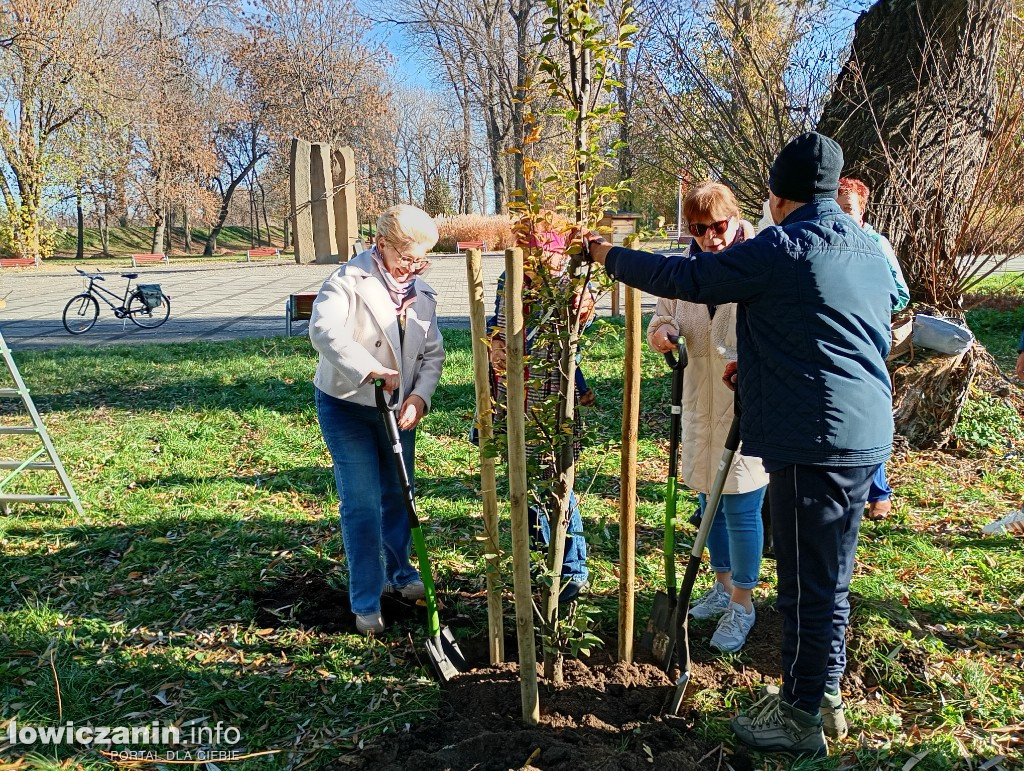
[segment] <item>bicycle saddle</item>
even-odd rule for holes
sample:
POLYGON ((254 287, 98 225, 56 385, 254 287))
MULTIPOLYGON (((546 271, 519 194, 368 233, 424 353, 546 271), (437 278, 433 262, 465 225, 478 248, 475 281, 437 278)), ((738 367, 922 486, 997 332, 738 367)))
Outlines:
POLYGON ((139 274, 137 273, 124 273, 119 275, 122 277, 129 279, 135 279, 137 278, 139 274))

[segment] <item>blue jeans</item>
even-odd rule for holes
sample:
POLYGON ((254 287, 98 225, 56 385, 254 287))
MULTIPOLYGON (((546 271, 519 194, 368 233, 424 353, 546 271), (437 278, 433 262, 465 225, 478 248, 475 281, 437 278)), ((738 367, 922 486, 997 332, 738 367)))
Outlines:
MULTIPOLYGON (((410 561, 411 534, 402 491, 384 421, 377 408, 336 399, 316 389, 315 396, 319 423, 334 464, 334 474, 340 501, 340 523, 349 572, 349 594, 352 612, 359 615, 379 613, 380 597, 386 582, 401 588, 420 577, 410 561)), ((399 431, 404 463, 411 481, 414 474, 415 431, 399 431)))
POLYGON ((893 491, 887 482, 885 464, 879 464, 877 471, 872 479, 867 502, 872 503, 889 499, 893 491))
MULTIPOLYGON (((743 589, 752 589, 758 584, 763 546, 763 523, 761 517, 761 508, 767 487, 762 487, 747 493, 723 494, 707 540, 712 570, 716 572, 732 572, 731 580, 734 586, 743 589)), ((707 496, 700 492, 698 511, 702 517, 707 504, 707 496)))
MULTIPOLYGON (((586 563, 587 553, 586 541, 583 535, 583 527, 581 514, 575 494, 571 491, 569 500, 570 513, 561 576, 562 580, 586 581, 589 575, 586 563)), ((531 536, 534 548, 546 551, 550 540, 550 523, 546 513, 539 512, 535 506, 530 506, 528 511, 531 536)))
POLYGON ((769 491, 778 579, 778 609, 783 618, 782 656, 784 700, 802 711, 817 715, 824 690, 836 691, 846 667, 846 633, 850 616, 849 587, 854 567, 859 530, 871 480, 877 469, 876 465, 844 468, 801 465, 788 465, 770 473, 769 491))

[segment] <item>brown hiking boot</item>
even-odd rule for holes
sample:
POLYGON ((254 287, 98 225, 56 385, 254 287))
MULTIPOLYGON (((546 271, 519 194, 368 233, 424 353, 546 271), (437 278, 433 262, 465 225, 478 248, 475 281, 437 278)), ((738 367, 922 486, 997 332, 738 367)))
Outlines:
POLYGON ((871 502, 864 516, 868 519, 876 521, 885 519, 890 515, 892 508, 892 503, 890 499, 885 499, 879 501, 871 502))

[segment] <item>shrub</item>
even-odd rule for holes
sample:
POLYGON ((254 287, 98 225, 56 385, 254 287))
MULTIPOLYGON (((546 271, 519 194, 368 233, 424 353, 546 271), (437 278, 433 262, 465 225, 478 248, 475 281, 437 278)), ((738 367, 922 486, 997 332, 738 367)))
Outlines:
POLYGON ((448 217, 441 217, 436 220, 439 232, 439 240, 435 252, 456 252, 456 241, 483 241, 485 250, 502 250, 515 245, 511 227, 511 219, 504 215, 489 216, 473 214, 448 217))

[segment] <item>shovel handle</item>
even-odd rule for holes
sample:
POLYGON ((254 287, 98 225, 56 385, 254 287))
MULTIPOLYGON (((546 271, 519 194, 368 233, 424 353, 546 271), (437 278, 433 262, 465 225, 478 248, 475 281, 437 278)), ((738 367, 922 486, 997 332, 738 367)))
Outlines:
POLYGON ((664 353, 664 357, 670 369, 674 370, 687 367, 688 359, 685 336, 675 335, 667 335, 669 341, 678 348, 675 354, 671 351, 664 353))
POLYGON ((400 435, 394 408, 389 404, 384 392, 382 379, 374 379, 376 404, 384 419, 401 488, 412 538, 420 569, 420 577, 424 584, 425 594, 428 616, 428 634, 435 639, 440 633, 440 626, 436 594, 429 557, 416 510, 413 489, 404 461, 400 435))

